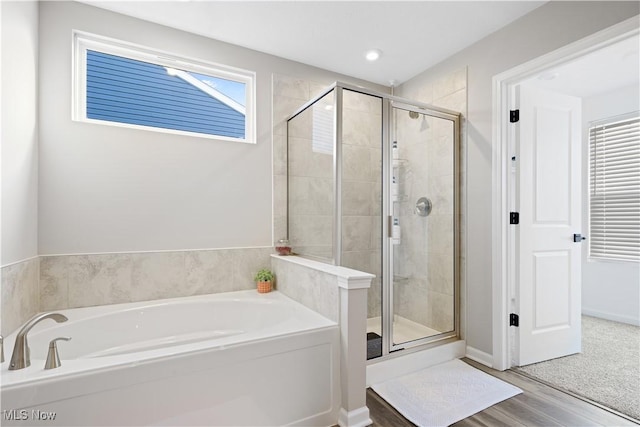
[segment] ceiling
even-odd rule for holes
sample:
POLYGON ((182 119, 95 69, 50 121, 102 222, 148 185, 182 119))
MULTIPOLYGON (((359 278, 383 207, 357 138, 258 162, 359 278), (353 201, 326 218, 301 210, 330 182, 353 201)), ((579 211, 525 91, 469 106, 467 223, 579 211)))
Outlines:
POLYGON ((589 97, 638 84, 640 80, 640 36, 634 36, 603 48, 533 77, 529 82, 535 86, 562 93, 579 97, 589 97))
POLYGON ((542 5, 544 1, 240 1, 102 1, 80 0, 84 3, 274 55, 384 85, 398 85, 542 5), (370 62, 365 59, 365 51, 376 48, 383 52, 379 61, 370 62))

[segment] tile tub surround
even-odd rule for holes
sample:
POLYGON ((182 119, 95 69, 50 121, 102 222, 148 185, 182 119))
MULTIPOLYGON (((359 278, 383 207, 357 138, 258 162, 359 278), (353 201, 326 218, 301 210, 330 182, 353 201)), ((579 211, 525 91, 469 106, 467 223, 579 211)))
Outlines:
POLYGON ((149 300, 254 289, 253 276, 259 269, 270 265, 269 256, 275 251, 270 247, 161 252, 40 256, 39 310, 43 311, 149 300))
POLYGON ((374 275, 344 267, 336 266, 296 256, 284 256, 272 255, 272 267, 278 279, 277 284, 279 291, 308 307, 325 315, 334 316, 340 327, 340 365, 342 403, 338 422, 339 426, 359 426, 370 425, 369 411, 366 405, 366 342, 367 292, 374 275))
POLYGON ((293 299, 333 321, 338 322, 339 318, 338 289, 335 275, 307 267, 290 261, 299 257, 287 256, 288 257, 274 255, 271 260, 272 269, 276 276, 276 286, 278 290, 293 299))
POLYGON ((27 320, 39 311, 39 291, 38 286, 39 278, 40 260, 38 256, 24 261, 8 265, 2 268, 0 272, 1 276, 1 321, 0 334, 5 337, 14 331, 27 320))

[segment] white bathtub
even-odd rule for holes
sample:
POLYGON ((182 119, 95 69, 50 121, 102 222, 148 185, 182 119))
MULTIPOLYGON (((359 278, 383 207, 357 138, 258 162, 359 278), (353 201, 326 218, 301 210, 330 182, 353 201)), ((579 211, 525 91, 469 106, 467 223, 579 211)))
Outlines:
POLYGON ((7 370, 16 333, 5 339, 5 360, 1 371, 2 425, 181 425, 331 425, 336 423, 340 404, 339 377, 339 330, 336 324, 279 293, 259 294, 253 290, 231 293, 58 311, 68 317, 70 321, 59 324, 49 318, 35 326, 27 336, 31 352, 31 367, 16 371, 7 370), (50 339, 62 336, 72 337, 70 342, 59 341, 58 346, 62 367, 50 370, 43 370, 50 339), (55 413, 55 420, 41 421, 36 418, 49 417, 48 413, 55 413))

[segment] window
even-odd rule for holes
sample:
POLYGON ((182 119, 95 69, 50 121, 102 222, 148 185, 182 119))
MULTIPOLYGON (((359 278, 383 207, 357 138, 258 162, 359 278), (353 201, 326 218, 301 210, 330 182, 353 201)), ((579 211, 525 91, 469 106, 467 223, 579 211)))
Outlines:
POLYGON ((335 119, 333 110, 334 106, 334 92, 332 91, 319 100, 312 108, 312 149, 313 153, 326 154, 333 156, 334 152, 334 140, 335 132, 334 123, 335 119))
POLYGON ((185 58, 86 33, 74 32, 74 69, 73 120, 203 137, 244 142, 255 142, 254 84, 255 74, 247 71, 185 58))
POLYGON ((594 259, 607 259, 640 261, 640 117, 635 112, 632 116, 620 117, 592 124, 589 130, 590 143, 590 257, 594 259))

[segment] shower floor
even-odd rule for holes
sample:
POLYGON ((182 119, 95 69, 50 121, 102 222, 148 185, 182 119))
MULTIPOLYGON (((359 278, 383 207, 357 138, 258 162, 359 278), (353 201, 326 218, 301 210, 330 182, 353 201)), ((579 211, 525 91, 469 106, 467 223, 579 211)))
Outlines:
MULTIPOLYGON (((394 316, 393 332, 394 344, 398 344, 435 335, 442 333, 441 332, 397 315, 394 316)), ((367 318, 367 333, 373 332, 381 336, 381 317, 367 318)))

